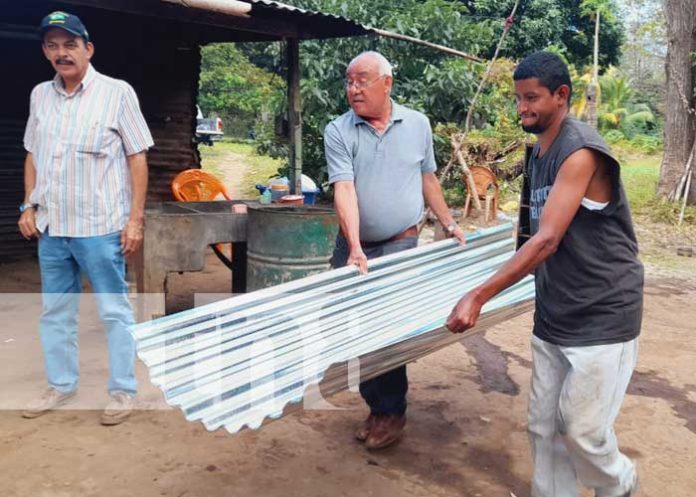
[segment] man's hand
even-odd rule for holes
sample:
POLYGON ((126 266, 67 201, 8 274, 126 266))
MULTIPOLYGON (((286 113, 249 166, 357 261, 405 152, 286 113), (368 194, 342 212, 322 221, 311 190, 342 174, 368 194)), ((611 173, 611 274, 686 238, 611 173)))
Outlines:
POLYGON ((446 326, 452 333, 461 333, 475 326, 479 316, 483 304, 474 291, 468 293, 460 299, 448 317, 446 322, 446 326))
POLYGON ((128 256, 136 252, 140 247, 142 243, 144 229, 142 220, 130 219, 121 234, 121 246, 123 255, 128 256))
POLYGON ((363 248, 358 247, 358 248, 351 250, 349 256, 347 260, 347 265, 354 265, 358 267, 360 273, 364 274, 368 274, 367 258, 362 249, 363 248))
POLYGON ((28 240, 32 238, 39 238, 40 234, 36 227, 35 214, 35 208, 29 208, 22 213, 19 219, 18 224, 20 230, 24 238, 28 240))
POLYGON ((460 244, 462 246, 466 245, 466 237, 464 231, 457 225, 453 231, 451 232, 447 232, 446 230, 447 236, 447 238, 456 238, 460 244))

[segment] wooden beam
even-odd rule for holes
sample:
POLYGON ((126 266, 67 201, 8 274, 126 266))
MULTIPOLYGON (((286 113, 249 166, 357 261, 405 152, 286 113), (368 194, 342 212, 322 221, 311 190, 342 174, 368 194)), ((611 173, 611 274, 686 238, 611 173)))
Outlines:
POLYGON ((381 36, 399 40, 406 41, 428 47, 436 50, 463 58, 474 62, 483 63, 485 61, 479 58, 451 48, 441 45, 429 42, 413 37, 375 28, 370 28, 373 32, 381 36))
POLYGON ((235 0, 163 0, 161 1, 181 5, 185 7, 218 12, 229 15, 248 18, 252 8, 251 4, 246 2, 242 2, 235 0))
POLYGON ((300 80, 300 65, 299 42, 298 38, 287 38, 286 43, 287 77, 288 97, 288 114, 290 149, 289 165, 290 171, 290 189, 292 194, 301 194, 302 158, 302 132, 301 109, 300 80))
POLYGON ((296 37, 299 29, 295 23, 286 22, 270 19, 248 18, 191 8, 156 0, 61 0, 60 3, 72 5, 79 5, 104 10, 178 21, 185 24, 200 24, 210 26, 216 26, 230 30, 245 31, 255 33, 275 35, 275 39, 282 39, 286 37, 296 37))

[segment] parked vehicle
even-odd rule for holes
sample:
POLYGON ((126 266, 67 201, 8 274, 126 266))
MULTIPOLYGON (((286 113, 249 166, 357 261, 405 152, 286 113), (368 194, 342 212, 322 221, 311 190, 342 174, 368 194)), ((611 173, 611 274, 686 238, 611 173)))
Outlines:
POLYGON ((201 109, 197 105, 197 116, 196 139, 197 142, 212 146, 214 142, 222 139, 224 135, 222 121, 219 117, 211 118, 204 118, 201 109))

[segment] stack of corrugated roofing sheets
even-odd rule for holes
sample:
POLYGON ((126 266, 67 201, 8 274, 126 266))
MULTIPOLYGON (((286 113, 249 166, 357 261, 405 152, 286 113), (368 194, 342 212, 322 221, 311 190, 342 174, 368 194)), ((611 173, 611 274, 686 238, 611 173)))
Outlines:
MULTIPOLYGON (((209 431, 224 426, 232 434, 245 427, 258 428, 266 418, 277 418, 297 406, 310 391, 317 400, 319 381, 323 394, 331 394, 346 388, 350 379, 369 378, 416 359, 462 338, 444 329, 445 318, 462 295, 492 275, 515 252, 511 225, 505 225, 470 234, 466 248, 450 239, 370 261, 368 275, 360 275, 355 267, 342 268, 240 296, 135 326, 133 330, 139 356, 149 368, 151 381, 162 389, 169 404, 181 408, 189 421, 200 420, 209 431)), ((534 295, 533 278, 528 277, 491 300, 484 308, 479 323, 471 332, 485 328, 528 310, 534 295)))

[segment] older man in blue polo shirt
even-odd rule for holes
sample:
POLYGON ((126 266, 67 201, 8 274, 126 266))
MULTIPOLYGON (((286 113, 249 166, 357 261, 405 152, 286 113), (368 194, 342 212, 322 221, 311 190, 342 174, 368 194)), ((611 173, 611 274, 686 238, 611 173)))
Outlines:
MULTIPOLYGON (((362 273, 367 273, 367 260, 416 247, 418 240, 417 224, 424 214, 424 204, 428 204, 449 235, 457 238, 464 244, 464 234, 454 221, 445 202, 437 177, 430 123, 425 115, 395 103, 390 98, 393 81, 391 64, 378 52, 364 52, 351 61, 346 71, 346 91, 351 110, 331 122, 326 128, 324 136, 329 179, 334 188, 335 201, 340 227, 332 262, 334 267, 356 265, 362 273)), ((401 437, 405 423, 407 383, 406 367, 402 366, 380 376, 361 383, 360 392, 370 408, 370 414, 354 434, 370 450, 389 446, 401 437)))

